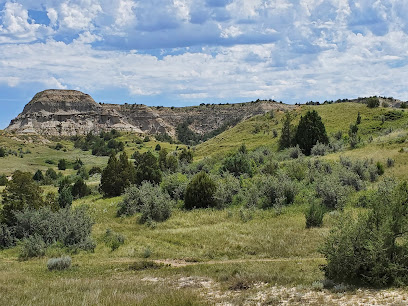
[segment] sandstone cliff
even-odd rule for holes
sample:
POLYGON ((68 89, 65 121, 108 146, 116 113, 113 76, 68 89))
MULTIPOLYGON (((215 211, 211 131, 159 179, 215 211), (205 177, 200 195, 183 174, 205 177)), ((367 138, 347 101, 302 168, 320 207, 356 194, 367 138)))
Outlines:
POLYGON ((199 106, 183 107, 151 107, 139 104, 97 104, 92 97, 79 91, 71 90, 46 90, 36 94, 33 98, 25 107, 22 113, 12 120, 6 130, 22 134, 27 133, 48 136, 63 136, 82 135, 92 132, 97 133, 104 130, 116 129, 122 131, 127 131, 140 133, 153 134, 166 132, 171 135, 175 136, 175 129, 178 124, 188 121, 191 129, 198 133, 206 133, 218 128, 227 122, 241 120, 256 115, 265 113, 273 109, 278 110, 283 110, 295 107, 270 101, 262 101, 246 103, 217 105, 211 104, 203 104, 199 106))

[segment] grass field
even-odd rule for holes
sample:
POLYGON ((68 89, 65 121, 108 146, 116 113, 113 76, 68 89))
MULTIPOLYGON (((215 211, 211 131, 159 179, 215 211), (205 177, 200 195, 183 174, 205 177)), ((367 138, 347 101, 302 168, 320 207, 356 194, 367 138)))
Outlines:
POLYGON ((94 253, 83 252, 73 255, 73 268, 63 272, 49 272, 46 268, 47 258, 57 255, 62 251, 50 250, 46 257, 22 262, 18 262, 16 248, 0 252, 1 304, 26 304, 33 301, 37 304, 123 304, 139 302, 143 304, 156 305, 161 302, 177 305, 182 301, 187 305, 190 300, 197 305, 204 300, 199 295, 196 282, 205 280, 215 282, 222 292, 242 282, 250 286, 258 282, 289 286, 304 285, 309 286, 315 281, 322 279, 322 273, 318 268, 324 261, 316 250, 329 228, 330 216, 322 229, 305 229, 303 211, 305 207, 288 207, 280 216, 271 211, 253 211, 251 220, 244 222, 238 209, 222 210, 183 211, 177 210, 167 222, 157 224, 154 228, 137 223, 138 216, 123 218, 115 217, 117 204, 120 198, 103 199, 97 196, 91 196, 75 202, 75 206, 87 204, 95 221, 93 236, 98 244, 94 253), (103 237, 107 227, 126 236, 125 244, 113 251, 104 244, 103 237), (133 264, 147 260, 162 262, 172 266, 163 266, 158 269, 143 269, 133 272, 129 267, 133 264), (189 279, 192 284, 183 285, 184 279, 189 279), (20 295, 14 293, 23 290, 20 295), (180 285, 180 290, 173 290, 180 285))

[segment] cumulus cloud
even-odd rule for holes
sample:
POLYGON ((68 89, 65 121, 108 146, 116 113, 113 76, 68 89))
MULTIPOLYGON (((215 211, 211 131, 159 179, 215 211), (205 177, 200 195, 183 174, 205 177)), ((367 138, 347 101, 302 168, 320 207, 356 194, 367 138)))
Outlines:
POLYGON ((222 0, 154 0, 150 1, 132 0, 42 0, 38 2, 20 0, 13 2, 6 2, 1 12, 0 29, 0 84, 7 86, 29 86, 34 80, 45 87, 74 88, 92 92, 113 88, 135 97, 146 96, 169 97, 174 100, 192 100, 273 98, 290 102, 303 102, 307 100, 379 94, 407 99, 404 81, 407 77, 408 51, 408 22, 405 17, 408 12, 408 4, 401 0, 370 1, 366 0, 222 0), (28 12, 35 9, 44 11, 49 20, 49 26, 30 19, 28 12))

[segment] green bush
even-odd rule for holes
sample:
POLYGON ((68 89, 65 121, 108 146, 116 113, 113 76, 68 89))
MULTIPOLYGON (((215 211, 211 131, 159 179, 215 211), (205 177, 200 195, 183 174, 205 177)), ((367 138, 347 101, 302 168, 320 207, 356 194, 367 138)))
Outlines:
POLYGON ((92 176, 96 174, 101 174, 102 172, 101 168, 96 166, 95 166, 91 168, 88 173, 90 177, 91 176, 92 176))
POLYGON ((188 179, 187 176, 181 173, 173 173, 175 174, 170 174, 164 177, 162 181, 160 187, 164 190, 169 194, 172 199, 177 200, 183 200, 184 198, 185 191, 188 183, 188 179))
POLYGON ((136 183, 136 172, 133 166, 129 161, 126 153, 124 151, 120 156, 118 160, 115 155, 111 155, 108 161, 106 168, 102 171, 100 188, 105 196, 118 196, 123 193, 126 188, 132 184, 136 183))
POLYGON ((327 259, 327 265, 323 268, 327 278, 339 283, 380 287, 395 285, 408 285, 408 277, 406 272, 408 268, 408 242, 405 234, 408 229, 408 208, 406 204, 408 200, 408 186, 407 182, 397 185, 391 181, 385 181, 378 189, 369 201, 368 209, 357 214, 350 211, 343 214, 324 244, 321 251, 327 259))
POLYGON ((326 155, 329 150, 330 149, 328 145, 321 143, 318 140, 317 143, 312 147, 311 151, 311 155, 316 156, 322 156, 326 155))
POLYGON ((330 176, 326 176, 322 178, 317 181, 316 186, 316 192, 318 196, 322 200, 322 204, 329 209, 342 209, 346 203, 349 191, 348 191, 347 187, 343 186, 335 176, 331 175, 330 176))
POLYGON ((221 178, 217 180, 213 179, 216 181, 217 188, 214 194, 214 198, 217 204, 215 205, 219 208, 223 208, 233 203, 233 198, 240 190, 240 182, 238 178, 227 172, 222 174, 221 178))
POLYGON ((187 209, 201 208, 216 207, 216 201, 214 197, 217 187, 215 182, 203 171, 193 177, 186 188, 185 201, 184 207, 187 209))
POLYGON ((48 168, 45 174, 45 177, 53 181, 54 179, 55 181, 58 177, 58 176, 55 170, 51 168, 48 168))
POLYGON ((22 240, 20 247, 19 259, 22 260, 26 260, 33 257, 40 257, 45 255, 46 247, 46 246, 42 238, 42 237, 37 234, 34 234, 22 240))
POLYGON ((37 170, 34 175, 33 177, 33 181, 34 180, 38 182, 40 182, 44 180, 44 176, 41 170, 37 170))
POLYGON ((323 223, 323 219, 325 212, 325 208, 319 203, 313 200, 308 209, 305 213, 306 223, 306 228, 317 227, 321 227, 323 223))
POLYGON ((86 184, 82 178, 79 178, 72 187, 71 190, 72 196, 77 199, 80 198, 84 197, 90 194, 91 192, 89 188, 86 184))
POLYGON ((6 248, 10 247, 14 245, 16 241, 15 236, 14 227, 10 227, 5 224, 1 223, 0 224, 0 250, 6 248))
POLYGON ((307 112, 304 116, 301 116, 299 124, 296 131, 295 138, 295 143, 299 145, 300 148, 305 155, 311 155, 311 150, 318 142, 322 144, 327 144, 329 142, 325 127, 320 116, 315 109, 307 112))
POLYGON ((59 271, 64 270, 70 268, 72 261, 71 257, 69 256, 61 256, 63 257, 56 258, 52 258, 48 260, 47 265, 48 270, 51 271, 55 270, 59 271))
POLYGON ((122 234, 116 232, 110 229, 107 229, 103 238, 104 241, 107 246, 111 248, 111 251, 113 251, 117 249, 122 245, 124 244, 125 238, 122 234))
POLYGON ((20 212, 16 212, 15 239, 21 239, 30 238, 30 242, 39 240, 41 239, 46 247, 55 243, 60 243, 64 246, 74 249, 78 248, 83 249, 91 250, 95 247, 90 237, 92 227, 93 223, 91 218, 87 212, 87 208, 81 207, 74 210, 68 209, 61 209, 57 211, 52 211, 50 207, 45 207, 35 210, 27 210, 20 212), (29 237, 36 236, 33 238, 29 237))
POLYGON ((155 221, 159 222, 164 221, 170 217, 171 213, 171 200, 168 194, 161 189, 158 185, 154 185, 151 183, 146 181, 140 186, 132 186, 126 189, 122 201, 118 204, 119 208, 117 214, 119 216, 124 215, 129 216, 139 212, 143 213, 140 220, 142 224, 149 221, 155 221))
POLYGON ((148 181, 155 184, 159 184, 162 179, 162 173, 159 166, 158 159, 150 151, 146 151, 148 152, 143 153, 139 158, 135 160, 135 168, 136 166, 135 175, 135 182, 139 185, 144 181, 148 181))
POLYGON ((159 145, 158 143, 155 147, 155 151, 160 151, 161 149, 160 143, 159 145))
POLYGON ((70 186, 65 186, 61 189, 59 190, 58 203, 60 208, 67 208, 71 206, 72 205, 73 197, 71 190, 72 187, 70 186))
POLYGON ((65 159, 61 159, 60 161, 59 159, 58 166, 58 170, 66 170, 67 166, 67 161, 65 159))
POLYGON ((18 170, 13 173, 12 179, 7 185, 3 192, 2 197, 3 198, 2 202, 3 206, 2 213, 2 222, 3 222, 9 225, 14 225, 15 221, 15 217, 14 215, 16 211, 21 211, 25 209, 36 209, 44 205, 42 197, 42 190, 32 178, 32 174, 28 172, 22 172, 18 170))
POLYGON ((0 186, 6 186, 8 182, 7 176, 5 174, 1 174, 3 175, 0 175, 0 186))
POLYGON ((370 97, 366 99, 365 103, 367 104, 367 107, 371 108, 375 108, 380 106, 380 102, 378 97, 374 96, 375 97, 370 97))

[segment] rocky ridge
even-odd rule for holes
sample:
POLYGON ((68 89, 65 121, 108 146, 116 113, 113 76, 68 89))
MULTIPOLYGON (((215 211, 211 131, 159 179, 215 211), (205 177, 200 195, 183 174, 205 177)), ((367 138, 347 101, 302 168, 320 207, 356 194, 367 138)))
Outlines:
POLYGON ((245 119, 255 115, 263 114, 272 110, 285 110, 295 107, 271 101, 262 101, 233 104, 202 104, 198 106, 182 107, 151 107, 141 104, 108 104, 96 103, 90 95, 74 90, 59 90, 51 89, 37 93, 25 107, 22 113, 12 120, 6 131, 22 134, 36 134, 46 136, 63 136, 84 135, 91 132, 96 133, 112 129, 147 134, 167 133, 174 137, 176 126, 188 120, 190 129, 201 134, 209 132, 220 127, 226 123, 245 119))

